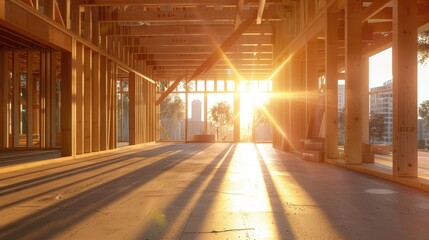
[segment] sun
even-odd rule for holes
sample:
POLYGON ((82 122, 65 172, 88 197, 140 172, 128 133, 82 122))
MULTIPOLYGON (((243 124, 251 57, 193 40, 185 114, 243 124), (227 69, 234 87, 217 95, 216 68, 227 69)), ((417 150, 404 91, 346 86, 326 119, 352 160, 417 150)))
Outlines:
POLYGON ((250 140, 252 137, 252 133, 254 126, 257 112, 259 108, 264 108, 271 95, 270 93, 262 92, 258 90, 258 85, 253 83, 254 81, 243 81, 239 84, 238 88, 240 96, 240 132, 242 140, 250 140))

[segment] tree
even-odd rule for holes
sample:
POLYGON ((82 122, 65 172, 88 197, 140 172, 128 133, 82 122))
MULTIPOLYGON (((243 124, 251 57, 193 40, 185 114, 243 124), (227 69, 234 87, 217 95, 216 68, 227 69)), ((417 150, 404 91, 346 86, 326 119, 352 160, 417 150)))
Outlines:
POLYGON ((418 115, 422 118, 424 126, 427 131, 429 131, 429 100, 424 100, 420 105, 418 109, 418 115))
POLYGON ((384 122, 385 118, 386 117, 382 114, 370 114, 369 123, 369 137, 370 143, 375 143, 378 141, 382 141, 385 130, 384 122))
POLYGON ((180 96, 176 94, 172 94, 167 96, 161 104, 160 109, 160 116, 162 128, 161 133, 165 138, 165 139, 170 140, 173 129, 173 127, 178 127, 180 120, 184 118, 185 114, 185 105, 184 101, 180 97, 180 96))
POLYGON ((233 115, 230 104, 225 101, 221 101, 223 102, 217 102, 211 109, 209 113, 209 118, 212 125, 216 130, 217 139, 220 139, 219 136, 222 136, 222 128, 225 126, 231 125, 233 120, 233 115))
POLYGON ((418 37, 418 49, 419 63, 422 64, 426 64, 428 59, 429 59, 429 30, 428 30, 421 32, 418 37))

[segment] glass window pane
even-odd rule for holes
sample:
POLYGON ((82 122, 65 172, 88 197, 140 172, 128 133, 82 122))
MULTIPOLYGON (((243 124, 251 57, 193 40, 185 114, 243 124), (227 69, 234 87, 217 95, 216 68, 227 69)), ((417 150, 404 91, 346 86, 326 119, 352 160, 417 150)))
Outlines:
POLYGON ((216 84, 217 88, 217 91, 221 91, 221 92, 225 91, 225 86, 224 88, 225 84, 224 86, 225 83, 224 80, 217 80, 216 82, 217 86, 216 84))
POLYGON ((207 87, 206 91, 214 91, 214 81, 212 80, 207 80, 206 83, 206 89, 207 87))

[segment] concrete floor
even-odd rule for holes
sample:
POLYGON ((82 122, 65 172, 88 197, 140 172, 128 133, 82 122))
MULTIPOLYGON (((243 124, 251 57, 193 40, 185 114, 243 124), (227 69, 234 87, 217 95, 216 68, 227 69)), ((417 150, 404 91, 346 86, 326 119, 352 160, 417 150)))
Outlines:
POLYGON ((429 239, 429 193, 326 164, 303 161, 292 155, 272 149, 270 144, 253 144, 249 143, 231 144, 226 143, 205 144, 160 143, 133 150, 121 150, 104 156, 95 156, 0 174, 0 239, 224 239, 429 239))

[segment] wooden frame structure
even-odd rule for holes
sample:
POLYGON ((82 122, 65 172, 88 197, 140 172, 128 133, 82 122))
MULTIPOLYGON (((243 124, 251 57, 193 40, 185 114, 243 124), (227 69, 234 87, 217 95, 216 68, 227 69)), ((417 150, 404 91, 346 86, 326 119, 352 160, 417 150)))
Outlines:
MULTIPOLYGON (((71 156, 117 148, 117 77, 124 74, 129 81, 129 121, 130 145, 156 141, 159 136, 159 105, 165 97, 177 89, 180 82, 200 79, 273 80, 273 91, 276 97, 272 100, 271 112, 274 132, 273 146, 282 150, 302 153, 306 150, 302 143, 303 139, 323 139, 323 147, 319 150, 326 160, 338 158, 337 113, 338 79, 344 79, 346 83, 346 118, 345 161, 349 164, 362 164, 362 145, 368 142, 368 57, 385 49, 393 47, 393 89, 394 109, 393 174, 397 176, 417 177, 417 81, 416 42, 418 30, 425 27, 429 21, 429 0, 264 0, 205 0, 197 1, 181 0, 173 1, 151 0, 146 1, 130 0, 0 0, 0 82, 2 91, 0 101, 0 149, 13 149, 19 147, 60 148, 63 156, 71 156), (172 82, 162 91, 157 91, 161 82, 172 82)), ((235 93, 234 104, 240 106, 240 100, 235 93)), ((239 119, 233 125, 239 129, 239 119)), ((240 132, 234 134, 236 142, 240 132)))

